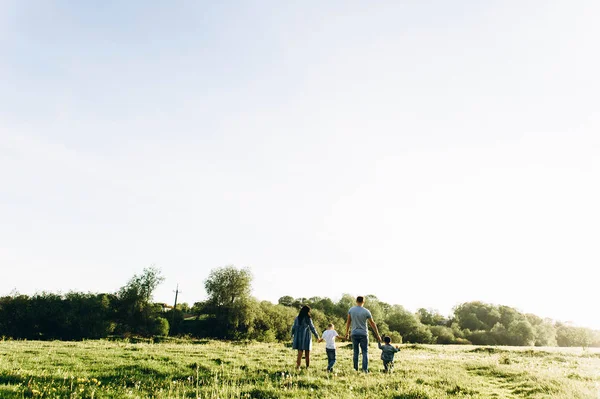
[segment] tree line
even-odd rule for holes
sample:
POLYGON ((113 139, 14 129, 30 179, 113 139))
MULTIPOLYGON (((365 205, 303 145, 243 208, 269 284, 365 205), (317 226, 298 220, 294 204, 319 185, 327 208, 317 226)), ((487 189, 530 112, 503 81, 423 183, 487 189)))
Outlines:
MULTIPOLYGON (((255 299, 251 294, 252 275, 249 269, 229 266, 212 270, 204 283, 208 298, 191 306, 184 303, 165 312, 164 305, 152 303, 152 294, 163 280, 159 269, 145 268, 142 273, 134 276, 116 292, 100 294, 73 292, 62 295, 44 292, 31 296, 15 294, 0 298, 0 337, 19 339, 47 339, 74 340, 137 336, 145 337, 178 336, 271 342, 289 340, 291 327, 300 307, 306 305, 311 306, 313 321, 322 332, 330 322, 342 329, 345 324, 348 309, 354 305, 355 297, 345 293, 337 302, 327 297, 295 298, 288 296, 281 297, 276 304, 255 299)), ((467 344, 484 345, 600 347, 600 332, 559 322, 520 312, 515 308, 476 301, 463 303, 455 307, 451 315, 445 316, 434 310, 421 308, 412 313, 400 305, 389 304, 379 300, 375 295, 365 295, 366 306, 371 312, 378 325, 381 334, 390 336, 394 342, 433 344, 467 344)))

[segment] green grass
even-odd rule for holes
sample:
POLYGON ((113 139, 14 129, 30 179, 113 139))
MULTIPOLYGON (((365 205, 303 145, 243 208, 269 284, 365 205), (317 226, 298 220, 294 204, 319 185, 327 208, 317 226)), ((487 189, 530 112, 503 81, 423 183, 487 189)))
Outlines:
POLYGON ((381 374, 380 351, 371 343, 371 374, 356 373, 351 366, 351 349, 343 342, 338 350, 338 363, 334 374, 325 373, 326 361, 324 343, 313 346, 311 370, 294 371, 295 353, 283 344, 235 343, 208 341, 151 344, 102 341, 68 342, 44 342, 0 341, 0 398, 209 398, 213 399, 244 398, 264 399, 277 398, 337 398, 417 399, 440 398, 540 398, 598 399, 600 383, 600 352, 580 349, 562 350, 555 348, 486 348, 467 346, 436 346, 404 345, 397 356, 394 373, 390 375, 381 374))

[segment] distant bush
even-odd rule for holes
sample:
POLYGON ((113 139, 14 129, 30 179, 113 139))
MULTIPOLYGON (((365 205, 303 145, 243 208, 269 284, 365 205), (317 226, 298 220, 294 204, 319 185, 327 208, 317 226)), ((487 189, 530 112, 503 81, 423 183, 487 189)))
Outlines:
POLYGON ((569 326, 570 325, 559 325, 556 330, 557 342, 559 346, 570 347, 578 346, 581 347, 587 347, 591 346, 594 341, 593 331, 585 328, 569 326))
POLYGON ((150 331, 151 335, 156 336, 168 336, 169 334, 169 322, 165 318, 159 317, 152 322, 152 327, 150 331))
POLYGON ((401 335, 398 332, 394 331, 392 332, 391 332, 387 335, 390 337, 391 341, 394 345, 397 344, 401 344, 403 343, 403 339, 401 335))
POLYGON ((494 334, 488 331, 478 330, 480 331, 474 331, 467 335, 468 340, 475 345, 496 345, 498 344, 494 336, 494 334))
MULTIPOLYGON (((16 294, 0 298, 0 337, 10 339, 67 340, 102 339, 111 336, 134 339, 171 336, 182 336, 236 340, 252 340, 264 342, 290 342, 292 323, 302 305, 311 305, 313 322, 320 334, 333 322, 339 334, 344 334, 348 311, 355 303, 355 297, 346 293, 336 302, 326 297, 296 298, 283 295, 276 304, 266 301, 261 302, 250 295, 252 276, 249 269, 236 269, 233 265, 211 271, 204 285, 209 298, 193 305, 181 304, 175 309, 164 313, 164 305, 151 303, 153 291, 163 280, 160 270, 151 267, 134 276, 115 293, 103 294, 72 292, 63 295, 44 292, 30 296, 16 294)), ((371 312, 381 334, 390 336, 395 343, 438 344, 512 345, 517 346, 600 346, 600 332, 559 323, 530 314, 523 314, 513 307, 495 305, 477 301, 463 303, 455 307, 452 316, 446 317, 433 309, 420 308, 414 313, 399 305, 391 305, 380 300, 374 295, 366 295, 366 306, 371 312)), ((373 339, 374 331, 368 332, 373 339)))
POLYGON ((453 344, 456 342, 456 338, 453 333, 452 329, 448 327, 437 325, 439 326, 430 326, 429 328, 432 334, 435 343, 440 344, 453 344))

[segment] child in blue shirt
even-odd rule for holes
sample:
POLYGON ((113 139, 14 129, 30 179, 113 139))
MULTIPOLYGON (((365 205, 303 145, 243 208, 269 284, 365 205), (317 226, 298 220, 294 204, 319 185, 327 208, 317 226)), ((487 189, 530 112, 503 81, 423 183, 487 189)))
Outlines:
POLYGON ((388 373, 392 371, 393 366, 393 362, 395 353, 399 351, 399 347, 397 346, 395 347, 391 345, 391 339, 389 336, 385 336, 384 339, 385 344, 383 345, 379 341, 378 346, 382 351, 381 359, 382 359, 384 367, 384 372, 388 373))

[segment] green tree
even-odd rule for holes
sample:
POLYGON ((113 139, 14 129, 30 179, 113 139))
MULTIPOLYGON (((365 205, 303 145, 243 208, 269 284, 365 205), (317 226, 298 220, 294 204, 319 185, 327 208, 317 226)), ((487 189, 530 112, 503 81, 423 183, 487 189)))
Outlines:
POLYGON ((576 327, 564 324, 559 323, 556 330, 558 346, 565 347, 589 347, 593 342, 593 335, 592 330, 585 328, 580 327, 576 327))
POLYGON ((432 309, 419 308, 417 311, 417 316, 422 324, 433 326, 446 326, 448 323, 448 319, 442 315, 436 310, 432 309))
POLYGON ((433 337, 434 343, 439 344, 454 344, 456 341, 453 331, 450 327, 439 325, 433 325, 429 327, 433 337))
POLYGON ((251 289, 252 274, 248 268, 238 269, 232 265, 212 270, 205 282, 205 289, 209 297, 209 302, 215 307, 232 306, 236 301, 242 301, 246 300, 250 297, 251 289))
POLYGON ((400 305, 392 306, 385 319, 390 331, 397 331, 403 338, 404 342, 417 343, 431 343, 433 340, 433 336, 430 330, 418 320, 416 316, 400 305))
POLYGON ((535 339, 534 344, 536 346, 557 346, 556 334, 556 330, 551 319, 542 319, 542 318, 532 314, 526 314, 525 316, 532 326, 533 326, 534 330, 535 339))
POLYGON ((476 301, 459 304, 454 310, 455 317, 462 329, 468 329, 472 331, 481 330, 486 331, 490 331, 496 323, 501 322, 501 314, 497 307, 493 305, 476 301))
POLYGON ((285 306, 292 307, 294 304, 294 298, 290 296, 284 296, 280 298, 279 297, 278 304, 285 306))
POLYGON ((519 320, 515 320, 510 323, 507 329, 510 340, 510 344, 516 346, 529 346, 534 344, 535 340, 535 335, 534 330, 530 323, 524 318, 520 318, 519 320))
POLYGON ((250 296, 252 276, 250 270, 246 268, 238 269, 232 265, 212 270, 205 282, 205 289, 209 296, 204 309, 211 317, 213 326, 212 335, 221 338, 244 338, 252 334, 254 327, 254 321, 260 313, 257 302, 250 296))
POLYGON ((154 328, 156 318, 160 316, 160 309, 151 304, 152 297, 155 290, 164 279, 159 269, 154 267, 144 268, 142 273, 138 275, 134 275, 125 286, 121 287, 117 294, 118 303, 117 304, 118 320, 119 322, 116 331, 122 334, 136 334, 146 336, 151 335, 154 328))

